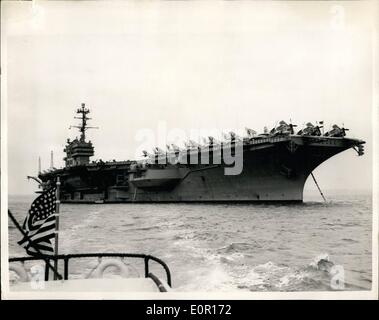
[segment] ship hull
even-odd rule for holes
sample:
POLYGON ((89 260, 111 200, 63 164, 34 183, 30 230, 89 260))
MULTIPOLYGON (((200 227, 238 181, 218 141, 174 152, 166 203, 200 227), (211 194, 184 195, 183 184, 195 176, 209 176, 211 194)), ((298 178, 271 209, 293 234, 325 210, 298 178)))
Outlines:
POLYGON ((229 175, 225 174, 226 165, 213 163, 190 165, 179 164, 173 165, 153 165, 140 172, 132 169, 130 165, 115 163, 98 167, 83 166, 49 173, 40 178, 45 181, 59 175, 62 181, 62 202, 71 203, 132 203, 205 202, 209 203, 218 202, 302 202, 304 185, 311 172, 323 162, 338 153, 364 143, 360 140, 341 138, 309 138, 298 136, 268 138, 255 141, 244 146, 244 150, 239 159, 243 165, 241 173, 236 175, 229 175))

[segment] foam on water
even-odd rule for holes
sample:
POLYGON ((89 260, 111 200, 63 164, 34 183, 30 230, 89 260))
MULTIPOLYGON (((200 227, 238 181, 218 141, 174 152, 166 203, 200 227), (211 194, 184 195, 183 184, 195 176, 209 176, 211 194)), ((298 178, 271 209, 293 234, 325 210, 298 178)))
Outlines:
MULTIPOLYGON (((62 205, 60 224, 60 253, 97 252, 130 252, 151 254, 160 258, 170 266, 174 288, 179 291, 273 291, 331 290, 331 280, 335 266, 343 266, 345 273, 345 290, 366 290, 371 288, 371 199, 369 195, 332 196, 328 194, 328 202, 308 202, 299 205, 235 204, 160 204, 62 205)), ((26 199, 12 198, 9 203, 18 220, 22 221, 34 197, 26 199)), ((85 277, 96 265, 98 260, 87 260, 69 265, 73 277, 85 277)), ((17 230, 10 226, 10 256, 24 256, 23 249, 16 245, 20 237, 17 230)), ((129 260, 125 261, 143 275, 143 265, 129 260)), ((164 278, 164 272, 157 266, 152 264, 152 271, 164 278)))

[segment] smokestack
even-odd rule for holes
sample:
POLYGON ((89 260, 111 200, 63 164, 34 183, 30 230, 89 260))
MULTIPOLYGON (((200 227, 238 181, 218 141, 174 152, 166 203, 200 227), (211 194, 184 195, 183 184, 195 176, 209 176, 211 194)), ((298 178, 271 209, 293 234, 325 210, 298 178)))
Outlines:
POLYGON ((53 163, 53 151, 51 151, 51 156, 50 169, 53 169, 54 164, 53 163))
POLYGON ((41 172, 41 157, 39 157, 38 160, 38 174, 42 173, 41 172))

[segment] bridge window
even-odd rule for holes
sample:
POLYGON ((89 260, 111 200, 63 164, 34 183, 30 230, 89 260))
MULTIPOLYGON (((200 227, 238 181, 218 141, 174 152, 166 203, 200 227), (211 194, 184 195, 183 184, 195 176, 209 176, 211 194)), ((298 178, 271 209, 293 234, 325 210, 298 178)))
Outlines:
POLYGON ((117 184, 120 183, 124 182, 125 178, 124 175, 117 175, 116 178, 116 182, 117 184))

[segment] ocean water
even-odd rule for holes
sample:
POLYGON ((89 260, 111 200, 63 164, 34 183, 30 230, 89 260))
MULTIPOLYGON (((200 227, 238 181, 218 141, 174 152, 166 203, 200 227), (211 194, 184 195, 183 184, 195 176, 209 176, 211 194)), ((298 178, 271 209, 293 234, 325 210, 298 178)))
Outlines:
MULTIPOLYGON (((369 193, 363 193, 326 191, 327 203, 323 202, 318 193, 306 192, 304 204, 105 204, 88 205, 61 204, 59 253, 108 252, 123 252, 151 254, 165 261, 171 270, 173 288, 177 291, 307 291, 334 290, 336 273, 343 282, 342 290, 371 290, 372 198, 369 193)), ((17 219, 22 222, 34 196, 9 196, 9 207, 17 219)), ((96 266, 98 262, 95 258, 70 263, 70 278, 86 277, 96 266)), ((21 235, 9 221, 9 256, 25 256, 24 250, 17 245, 21 235)), ((124 260, 129 266, 131 276, 143 275, 143 264, 136 260, 124 260)), ((161 268, 152 262, 152 271, 161 277, 165 278, 161 268)), ((111 270, 105 275, 112 278, 111 270)))

